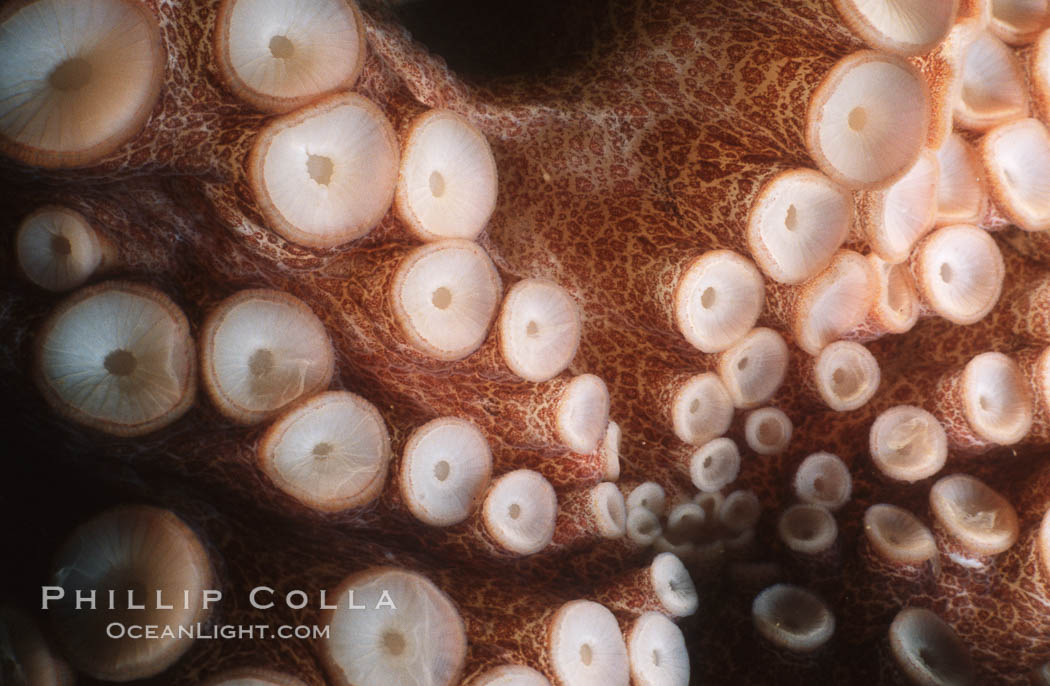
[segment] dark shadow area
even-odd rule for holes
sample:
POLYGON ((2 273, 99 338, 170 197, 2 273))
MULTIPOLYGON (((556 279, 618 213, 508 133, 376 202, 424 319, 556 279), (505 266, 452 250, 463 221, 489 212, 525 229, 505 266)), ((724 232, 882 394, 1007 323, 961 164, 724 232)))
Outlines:
POLYGON ((396 10, 400 20, 416 39, 445 59, 453 71, 470 81, 481 82, 502 77, 543 75, 554 69, 571 68, 591 52, 600 23, 605 19, 612 0, 528 0, 524 2, 507 2, 500 0, 418 0, 405 3, 396 10))

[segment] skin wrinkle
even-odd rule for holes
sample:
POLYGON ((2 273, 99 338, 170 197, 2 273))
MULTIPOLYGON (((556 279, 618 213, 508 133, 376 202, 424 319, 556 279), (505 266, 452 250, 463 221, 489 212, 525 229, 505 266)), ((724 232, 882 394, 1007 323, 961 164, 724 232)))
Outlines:
MULTIPOLYGON (((792 0, 760 6, 725 1, 649 3, 615 0, 583 62, 558 73, 466 83, 407 37, 388 15, 366 7, 369 59, 355 90, 379 105, 397 131, 426 107, 447 107, 469 119, 490 141, 500 174, 497 209, 478 241, 497 265, 505 286, 527 277, 546 277, 565 288, 583 311, 583 339, 568 371, 539 385, 518 381, 485 347, 459 361, 434 360, 411 346, 388 309, 389 276, 413 240, 391 212, 363 238, 335 249, 302 247, 277 235, 262 219, 242 164, 265 118, 185 65, 211 63, 210 5, 195 16, 174 0, 162 4, 161 26, 173 67, 151 124, 119 151, 81 170, 51 173, 4 161, 0 174, 13 188, 0 216, 13 222, 45 199, 76 206, 122 245, 126 277, 154 283, 183 307, 195 334, 217 301, 247 287, 270 287, 302 299, 321 319, 337 353, 332 386, 364 394, 383 414, 397 456, 408 432, 437 416, 459 416, 474 421, 492 446, 495 477, 517 462, 549 467, 544 476, 560 495, 596 485, 581 465, 594 455, 572 456, 552 431, 557 392, 575 375, 594 372, 610 387, 611 415, 623 429, 622 483, 658 482, 672 505, 696 493, 678 464, 694 447, 683 446, 648 389, 654 369, 700 373, 715 360, 692 349, 666 316, 681 257, 719 248, 748 254, 743 232, 748 208, 779 159, 811 168, 800 132, 806 99, 833 61, 862 48, 827 2, 792 0)), ((1018 664, 1050 659, 1037 637, 1045 626, 1025 610, 1046 604, 1039 579, 1022 571, 1036 553, 1026 538, 994 562, 999 575, 978 579, 951 570, 907 569, 854 552, 864 507, 884 500, 898 503, 925 520, 929 481, 906 487, 883 482, 866 457, 870 423, 886 407, 904 402, 928 408, 950 430, 954 470, 974 472, 1016 504, 1025 528, 1050 505, 1032 485, 1047 483, 1033 462, 1046 445, 1019 445, 1014 452, 971 438, 953 385, 960 367, 980 351, 1016 352, 1013 320, 997 308, 995 331, 944 324, 927 315, 912 333, 873 339, 868 345, 883 372, 883 386, 866 406, 840 414, 821 406, 821 399, 783 388, 767 403, 784 410, 795 425, 794 438, 781 455, 742 460, 740 476, 725 491, 753 490, 764 512, 750 540, 709 525, 679 549, 694 578, 720 590, 697 618, 683 622, 696 681, 754 683, 895 683, 894 664, 881 648, 887 624, 904 601, 931 608, 953 625, 975 658, 982 684, 1013 678, 1018 664), (759 589, 724 582, 740 563, 772 563, 793 570, 766 530, 791 498, 788 485, 801 457, 820 450, 842 456, 854 481, 854 499, 839 512, 841 558, 821 573, 795 580, 821 595, 842 625, 825 654, 786 655, 755 637, 748 606, 759 589), (724 551, 717 565, 698 552, 720 545, 724 551)), ((143 484, 162 490, 158 474, 179 475, 219 512, 204 519, 236 587, 268 576, 330 589, 348 574, 392 557, 402 567, 424 572, 457 603, 471 647, 453 684, 495 665, 518 660, 552 673, 544 642, 559 590, 584 598, 602 581, 645 568, 654 552, 618 538, 566 554, 552 548, 522 559, 504 556, 475 515, 453 527, 422 527, 397 499, 394 474, 368 507, 320 516, 290 502, 255 469, 252 430, 235 427, 202 398, 184 421, 139 441, 108 441, 44 412, 28 434, 59 426, 70 447, 111 451, 99 465, 133 465, 143 484), (288 549, 253 555, 249 543, 265 535, 288 549), (267 524, 252 532, 252 517, 267 524)), ((33 344, 36 323, 56 307, 20 282, 0 299, 3 347, 21 354, 33 344)), ((239 656, 285 668, 311 686, 330 680, 303 646, 247 646, 239 656)), ((186 662, 162 678, 171 683, 199 683, 222 663, 221 648, 197 644, 186 662)), ((624 584, 613 598, 632 614, 644 606, 644 587, 624 584)), ((790 339, 791 303, 784 297, 770 325, 790 339)), ((807 355, 788 339, 792 371, 802 368, 807 355)), ((17 371, 27 408, 40 399, 17 371)), ((743 446, 743 411, 727 432, 743 446)), ((844 246, 866 256, 868 246, 852 235, 844 246)), ((1026 347, 1047 343, 1025 328, 1026 347)), ((195 503, 194 495, 181 494, 168 502, 195 503)), ((292 387, 303 383, 301 368, 289 376, 292 387)), ((565 6, 565 23, 584 9, 565 6)), ((583 530, 591 523, 581 516, 569 522, 583 530)), ((229 617, 252 617, 238 605, 229 617)), ((133 332, 145 346, 153 334, 133 332)))

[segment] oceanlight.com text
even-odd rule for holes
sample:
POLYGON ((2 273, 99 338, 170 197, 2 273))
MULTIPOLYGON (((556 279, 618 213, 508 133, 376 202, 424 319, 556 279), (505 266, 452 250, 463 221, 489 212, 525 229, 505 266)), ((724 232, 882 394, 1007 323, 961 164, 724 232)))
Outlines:
POLYGON ((149 624, 127 624, 119 622, 112 622, 106 626, 106 635, 112 639, 120 639, 149 640, 183 638, 204 640, 217 639, 266 640, 270 639, 293 640, 312 640, 328 638, 330 627, 311 625, 279 625, 275 627, 266 624, 250 625, 225 625, 193 624, 176 626, 149 624))

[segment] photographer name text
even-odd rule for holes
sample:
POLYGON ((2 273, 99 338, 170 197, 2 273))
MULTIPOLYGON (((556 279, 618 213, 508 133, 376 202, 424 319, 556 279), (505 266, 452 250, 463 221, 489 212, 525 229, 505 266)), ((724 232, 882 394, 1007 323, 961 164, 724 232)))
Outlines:
MULTIPOLYGON (((209 609, 223 600, 223 592, 218 589, 207 589, 196 592, 186 590, 181 593, 166 592, 159 589, 154 592, 129 590, 125 591, 89 589, 73 589, 71 598, 65 588, 60 586, 41 586, 41 610, 49 610, 52 604, 61 602, 65 608, 71 603, 75 610, 163 610, 204 608, 209 609)), ((397 610, 396 604, 387 590, 382 590, 374 602, 364 603, 355 601, 354 591, 350 590, 339 596, 330 597, 326 591, 322 590, 313 595, 299 589, 281 593, 268 586, 258 586, 251 589, 248 595, 249 602, 253 608, 263 610, 271 609, 280 605, 297 611, 310 606, 320 610, 334 610, 343 608, 353 610, 397 610)))

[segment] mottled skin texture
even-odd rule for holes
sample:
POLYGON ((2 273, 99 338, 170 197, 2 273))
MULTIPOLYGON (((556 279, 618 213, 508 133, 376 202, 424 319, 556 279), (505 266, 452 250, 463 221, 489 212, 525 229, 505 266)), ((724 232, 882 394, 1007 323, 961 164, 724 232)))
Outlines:
POLYGON ((961 88, 962 65, 965 55, 965 50, 979 32, 982 22, 975 18, 964 19, 964 11, 961 9, 955 26, 944 40, 927 54, 911 58, 910 62, 920 70, 930 89, 930 95, 933 102, 929 132, 927 138, 927 146, 931 149, 937 149, 952 131, 954 103, 961 88))
POLYGON ((562 493, 559 499, 559 505, 551 547, 552 552, 562 549, 571 550, 591 547, 602 540, 603 536, 599 528, 604 503, 593 493, 593 489, 585 488, 562 493))
MULTIPOLYGON (((701 372, 683 371, 664 365, 662 361, 647 369, 639 370, 650 381, 638 387, 643 406, 647 408, 654 421, 667 428, 673 428, 673 410, 675 402, 680 402, 681 395, 692 378, 701 372)), ((700 440, 690 442, 695 445, 700 445, 718 435, 713 431, 708 435, 699 435, 700 440)))
MULTIPOLYGON (((500 172, 499 205, 481 241, 508 283, 529 276, 546 276, 567 288, 584 310, 584 338, 571 373, 594 372, 608 382, 616 420, 624 427, 623 479, 660 481, 673 503, 694 490, 668 456, 682 447, 644 391, 654 364, 698 373, 711 366, 666 323, 669 271, 679 267, 663 251, 677 248, 680 258, 718 247, 742 248, 747 209, 771 170, 808 165, 800 133, 807 97, 834 59, 860 47, 829 6, 816 0, 757 7, 747 3, 623 2, 596 28, 597 46, 584 68, 540 79, 526 77, 480 86, 464 83, 379 12, 366 15, 369 56, 357 90, 383 107, 397 129, 424 107, 448 107, 465 115, 489 137, 500 172)), ((266 286, 289 291, 322 315, 337 350, 337 387, 357 391, 376 404, 397 438, 437 415, 460 413, 482 424, 498 460, 514 463, 514 451, 527 447, 530 460, 550 449, 549 423, 535 420, 555 402, 536 387, 495 374, 489 357, 442 364, 422 358, 398 338, 384 307, 383 269, 412 246, 392 212, 372 233, 349 248, 317 252, 289 244, 264 226, 248 191, 242 159, 265 117, 238 103, 216 84, 207 48, 214 1, 157 0, 170 66, 160 102, 146 131, 114 155, 86 170, 43 174, 5 161, 0 172, 10 191, 0 202, 8 234, 25 213, 46 202, 63 202, 86 214, 121 249, 120 275, 152 283, 177 299, 195 328, 215 302, 242 288, 266 286)), ((229 568, 221 573, 233 588, 273 582, 274 569, 287 569, 287 588, 335 585, 347 572, 387 559, 391 549, 405 566, 427 570, 463 609, 477 665, 488 650, 541 663, 542 627, 553 607, 552 588, 580 597, 601 581, 644 566, 651 553, 624 540, 501 566, 488 556, 471 577, 461 566, 463 550, 481 560, 474 523, 437 536, 382 503, 343 515, 320 516, 282 496, 254 466, 254 445, 262 429, 232 427, 203 399, 176 425, 132 442, 109 438, 64 423, 46 411, 23 371, 37 326, 58 301, 15 279, 10 255, 1 310, 3 369, 22 404, 14 419, 63 444, 65 453, 123 480, 132 497, 164 500, 148 486, 180 478, 199 496, 223 505, 208 531, 229 568), (288 546, 279 556, 264 547, 240 550, 257 527, 288 546), (542 585, 513 593, 506 588, 521 578, 542 585), (254 521, 232 527, 228 509, 254 521), (508 629, 507 618, 529 618, 508 629)), ((765 459, 746 453, 739 483, 760 495, 765 512, 754 544, 734 557, 765 557, 774 513, 791 502, 789 477, 806 454, 822 448, 840 455, 854 472, 854 500, 837 515, 846 567, 856 558, 857 525, 866 504, 891 500, 920 514, 929 483, 902 486, 881 480, 866 458, 867 430, 878 408, 907 401, 938 408, 947 401, 931 380, 977 353, 1011 344, 975 337, 972 330, 927 320, 908 336, 871 344, 888 382, 870 406, 844 416, 810 407, 788 408, 798 432, 786 454, 765 459)), ((891 572, 864 568, 849 577, 850 592, 832 601, 842 622, 869 628, 871 640, 835 640, 819 657, 795 659, 772 650, 753 634, 748 613, 752 593, 728 594, 723 576, 712 573, 702 616, 685 621, 699 683, 808 683, 823 676, 844 683, 873 683, 867 675, 889 671, 876 646, 891 612, 875 615, 858 597, 889 603, 891 572)), ((1030 563, 1001 563, 1005 582, 991 597, 970 595, 971 578, 947 576, 931 591, 911 598, 936 610, 970 640, 984 683, 1013 683, 1049 657, 1032 647, 1031 599, 1042 592, 1030 563), (1000 646, 1017 660, 995 657, 1000 646)), ((172 680, 193 684, 216 664, 255 663, 262 646, 202 641, 179 668, 194 676, 172 680)), ((1001 483, 1021 483, 1030 474, 1029 452, 993 451, 987 456, 1001 483)), ((293 666, 307 683, 321 683, 313 654, 293 645, 290 655, 260 659, 262 665, 293 666)), ((1047 260, 1046 236, 1008 232, 1003 238, 1026 256, 1047 260)), ((959 414, 949 406, 940 416, 957 427, 959 414)), ((1008 275, 1018 292, 1028 293, 1028 281, 1008 275)))
MULTIPOLYGON (((946 372, 941 372, 932 383, 933 391, 930 411, 942 424, 948 437, 949 450, 957 454, 985 452, 995 446, 995 442, 982 436, 973 428, 966 415, 964 408, 963 371, 958 369, 946 372)), ((916 384, 922 390, 901 404, 911 404, 922 400, 922 396, 930 387, 930 380, 920 378, 916 384)))
POLYGON ((789 368, 784 382, 771 401, 771 404, 796 417, 805 415, 816 411, 829 409, 818 387, 814 372, 817 358, 809 355, 795 346, 791 346, 791 358, 794 362, 789 368))
MULTIPOLYGON (((146 0, 144 4, 157 16, 167 60, 161 91, 145 129, 114 152, 83 169, 52 172, 47 175, 50 179, 117 179, 160 171, 221 177, 231 170, 221 161, 235 159, 231 152, 243 152, 263 118, 238 102, 219 85, 213 72, 213 60, 210 53, 211 28, 214 24, 217 2, 199 2, 190 14, 181 0, 146 0)), ((19 165, 18 172, 27 175, 35 174, 30 168, 19 165)))
POLYGON ((1025 71, 1029 88, 1029 94, 1032 104, 1033 116, 1044 122, 1050 120, 1050 85, 1045 78, 1039 76, 1040 70, 1038 65, 1045 62, 1047 54, 1047 42, 1044 38, 1017 50, 1022 65, 1025 71))
POLYGON ((626 537, 610 540, 586 550, 563 556, 554 555, 552 563, 550 556, 541 555, 536 562, 537 567, 545 568, 548 573, 555 564, 561 564, 565 567, 557 573, 563 578, 576 580, 590 586, 604 582, 627 569, 645 568, 652 555, 652 548, 634 542, 626 537))
POLYGON ((1050 232, 1028 232, 1015 230, 1006 233, 1002 239, 1027 259, 1045 267, 1050 265, 1050 232))
POLYGON ((938 317, 924 317, 907 336, 900 339, 902 354, 922 351, 932 359, 951 360, 963 363, 974 355, 987 350, 995 350, 1008 354, 1033 346, 1050 343, 1050 277, 1045 268, 1021 256, 1007 240, 1023 233, 1015 230, 1000 236, 999 244, 1006 268, 1006 278, 1000 299, 987 316, 972 325, 958 326, 938 317))
MULTIPOLYGON (((868 427, 879 413, 895 405, 915 405, 927 410, 941 422, 948 436, 950 456, 962 457, 989 451, 996 447, 996 443, 979 435, 971 425, 965 414, 962 395, 962 377, 965 364, 934 366, 923 362, 918 364, 911 364, 897 370, 903 373, 890 376, 883 370, 883 383, 875 398, 844 421, 852 423, 858 421, 860 414, 868 418, 864 423, 868 427)), ((857 438, 867 442, 867 430, 862 436, 853 436, 854 442, 857 438)), ((846 453, 852 449, 847 446, 846 453)))
POLYGON ((526 468, 536 471, 546 478, 556 490, 577 489, 595 485, 606 480, 606 459, 603 453, 603 445, 599 444, 596 450, 586 455, 557 449, 543 451, 522 449, 502 451, 494 455, 495 461, 498 471, 508 471, 512 468, 526 468))
POLYGON ((506 584, 480 583, 471 584, 450 580, 448 592, 460 608, 469 635, 482 651, 498 650, 504 652, 510 662, 530 666, 542 672, 556 685, 562 682, 554 680, 548 648, 551 623, 560 605, 557 596, 539 593, 536 588, 513 591, 506 584))
POLYGON ((1033 397, 1033 418, 1032 429, 1022 442, 1023 444, 1044 445, 1050 441, 1050 387, 1048 387, 1046 374, 1047 366, 1050 361, 1050 347, 1041 347, 1022 350, 1016 354, 1016 359, 1029 384, 1029 388, 1033 397))
POLYGON ((970 634, 966 625, 956 631, 974 648, 974 659, 984 661, 1004 671, 1017 664, 1037 665, 1050 658, 1050 648, 1047 644, 1047 636, 1050 631, 1046 609, 1050 596, 1050 581, 1044 561, 1037 548, 1036 538, 1039 526, 1037 521, 1023 533, 1016 544, 1002 556, 998 563, 999 581, 993 593, 992 617, 986 619, 979 614, 970 634))
POLYGON ((857 643, 883 638, 883 627, 887 626, 899 609, 912 602, 912 598, 931 594, 939 568, 936 559, 920 563, 908 563, 889 559, 878 553, 863 534, 857 544, 856 555, 847 569, 841 597, 849 603, 851 610, 844 618, 843 631, 857 643))
POLYGON ((654 586, 653 575, 649 567, 642 567, 606 580, 597 586, 589 598, 600 603, 619 615, 638 616, 649 611, 659 612, 675 620, 673 612, 662 603, 654 586))
POLYGON ((858 326, 865 318, 863 313, 871 309, 877 293, 875 273, 866 260, 853 251, 841 250, 835 254, 828 267, 803 284, 796 286, 787 286, 773 282, 767 283, 766 308, 759 322, 786 333, 786 337, 795 341, 807 354, 816 355, 824 345, 815 348, 809 341, 815 339, 811 333, 808 339, 803 339, 803 335, 813 317, 810 313, 832 282, 844 273, 847 265, 853 265, 853 269, 862 270, 867 283, 867 288, 842 305, 859 314, 860 321, 851 321, 836 335, 824 336, 824 344, 829 343, 858 326))
POLYGON ((681 465, 691 451, 689 447, 674 436, 667 408, 655 405, 657 398, 666 392, 667 386, 661 384, 662 374, 674 369, 697 373, 715 370, 720 354, 701 354, 679 338, 680 344, 676 349, 659 345, 663 337, 657 332, 638 327, 625 328, 604 317, 585 318, 581 345, 574 362, 579 368, 598 370, 609 389, 611 405, 610 414, 623 428, 620 482, 655 480, 673 497, 693 490, 681 465), (627 344, 628 336, 634 345, 627 344))
MULTIPOLYGON (((863 343, 884 339, 892 340, 896 338, 893 334, 906 333, 914 327, 916 321, 909 319, 913 316, 918 317, 917 311, 920 307, 913 279, 906 265, 896 265, 898 276, 903 283, 903 292, 900 296, 906 301, 891 306, 889 296, 881 291, 876 297, 875 303, 863 321, 851 330, 842 335, 842 339, 863 343), (892 306, 897 312, 889 311, 892 306)), ((876 269, 876 279, 882 289, 882 278, 876 269)), ((866 255, 870 261, 878 258, 872 254, 866 255)))
POLYGON ((480 678, 493 669, 506 665, 527 665, 528 660, 522 657, 520 651, 508 649, 497 645, 484 644, 476 642, 469 647, 466 666, 464 669, 462 682, 463 686, 471 686, 480 682, 480 678))

